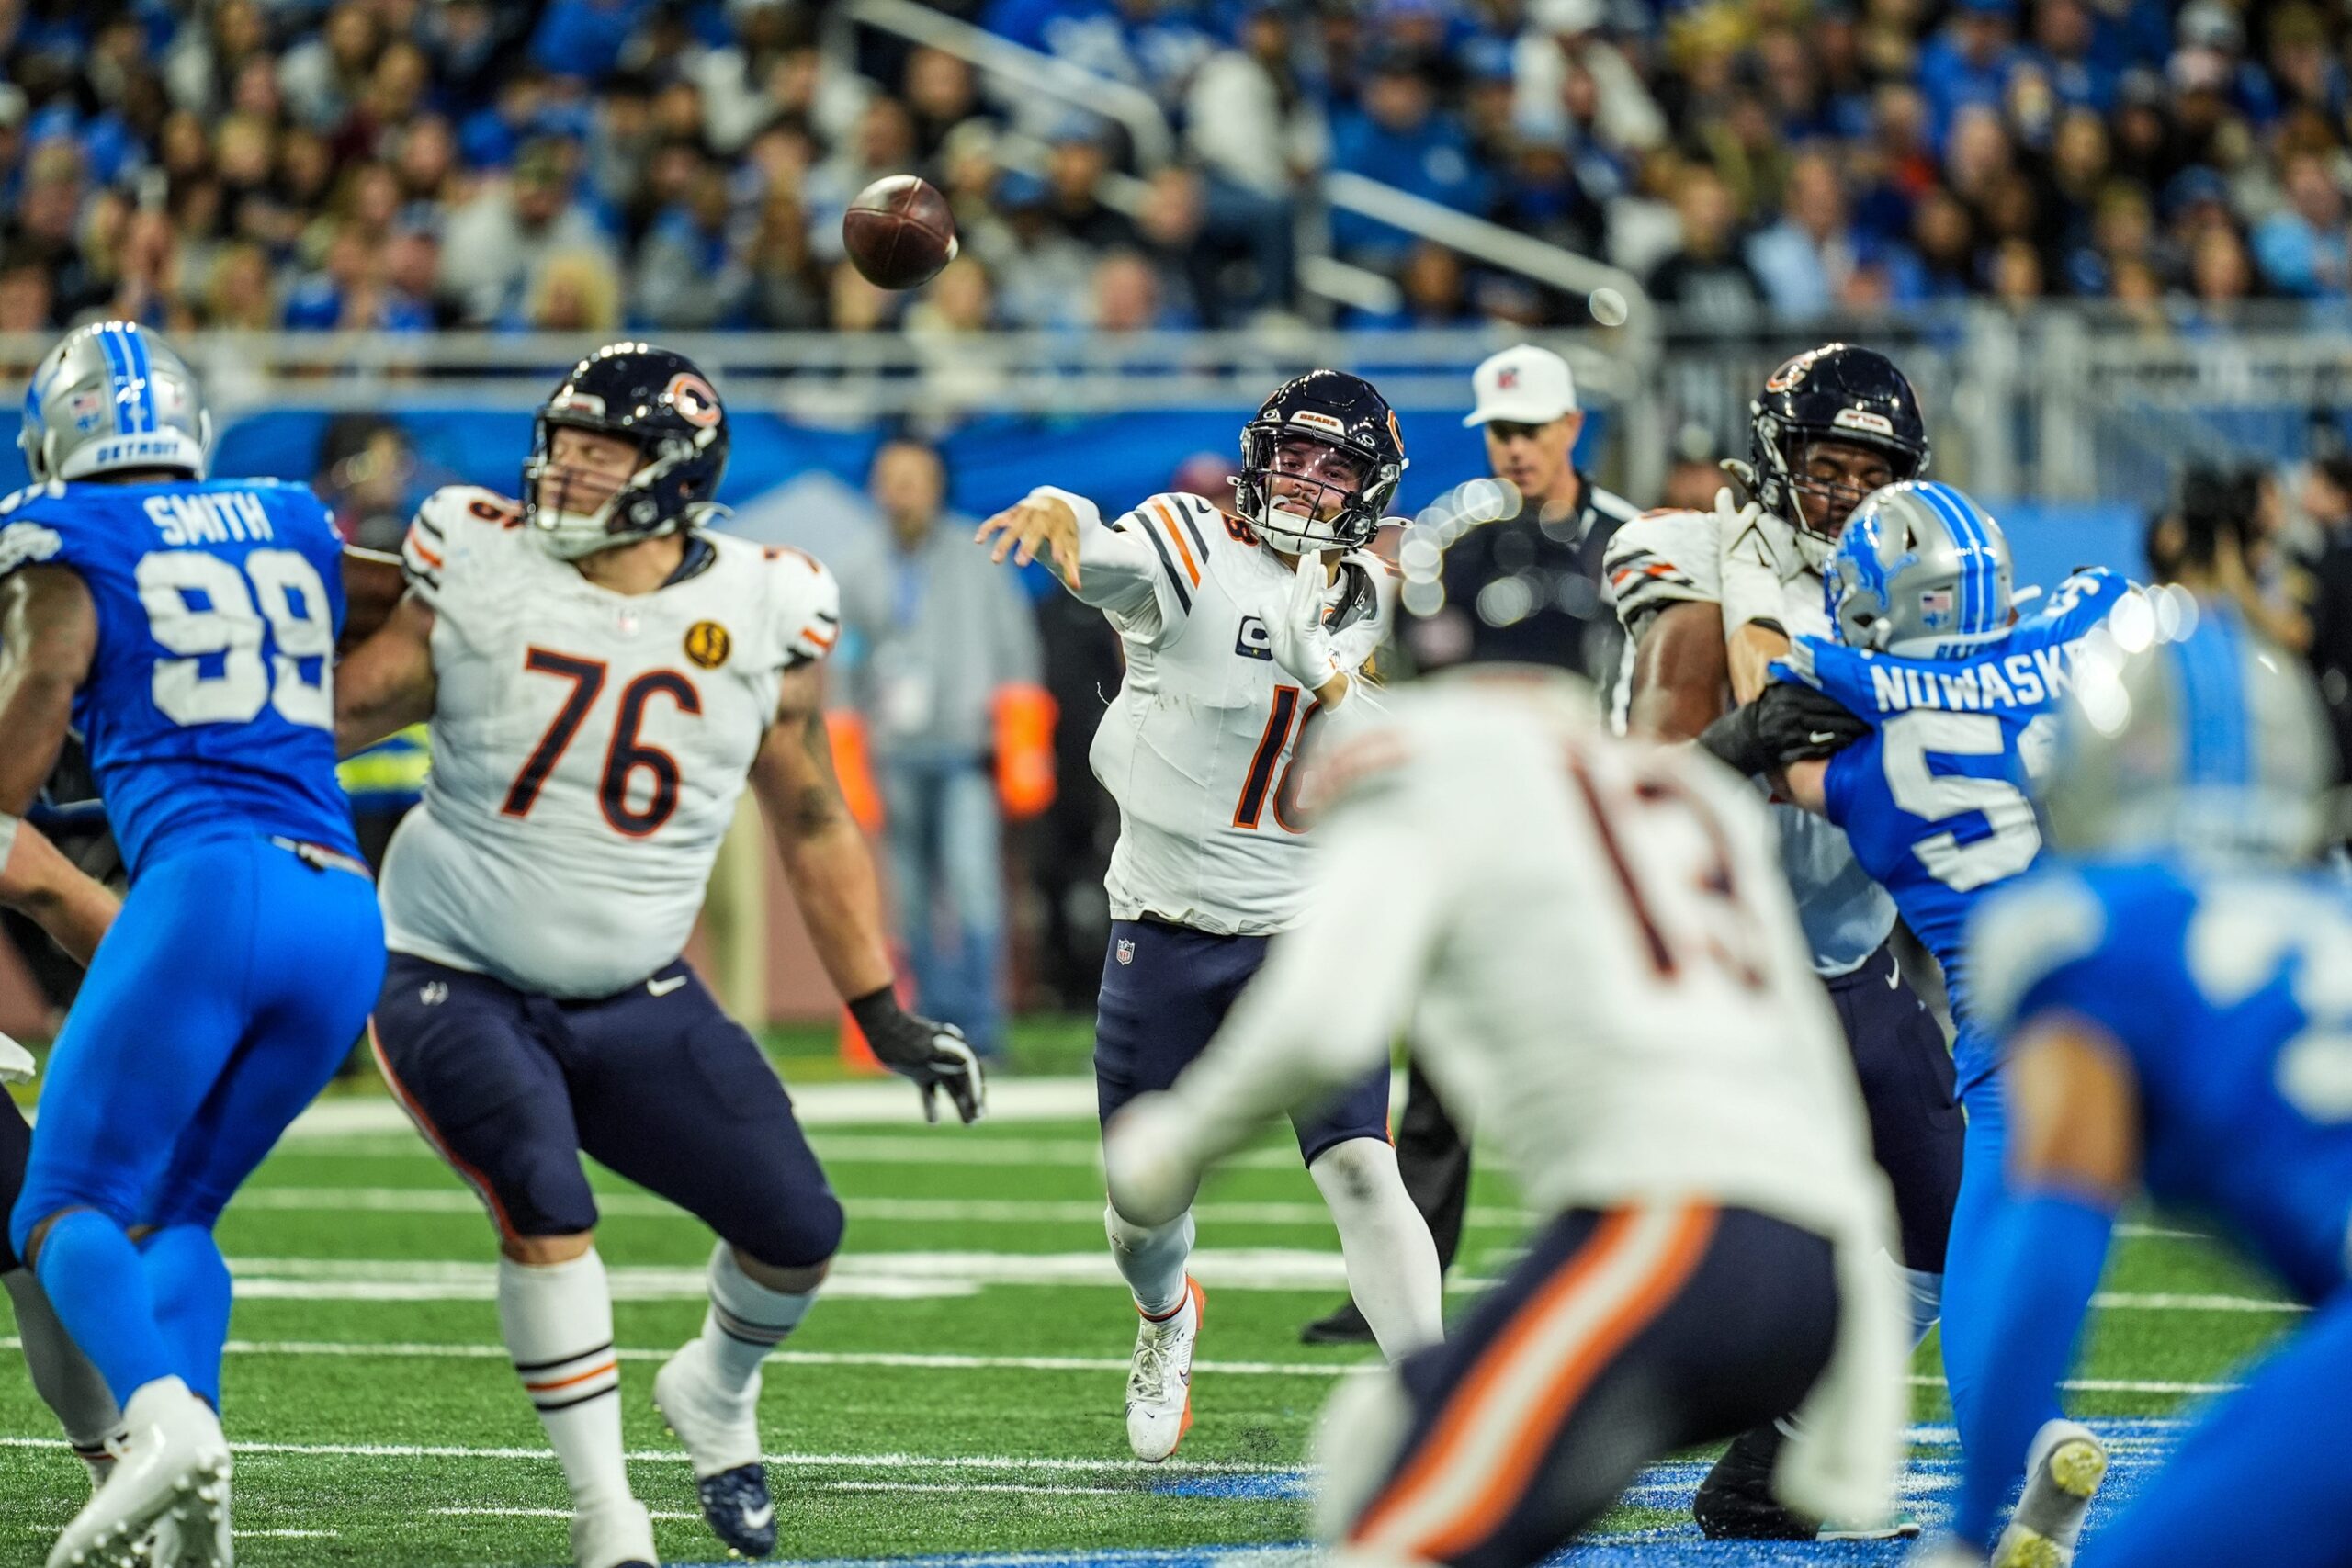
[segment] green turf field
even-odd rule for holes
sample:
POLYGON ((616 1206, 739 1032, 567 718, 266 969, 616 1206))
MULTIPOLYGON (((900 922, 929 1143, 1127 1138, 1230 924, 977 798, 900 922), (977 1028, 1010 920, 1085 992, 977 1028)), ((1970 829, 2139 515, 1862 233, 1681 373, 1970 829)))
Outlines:
MULTIPOLYGON (((1295 1328, 1339 1299, 1337 1247, 1284 1131, 1211 1184, 1200 1212, 1198 1271, 1210 1289, 1192 1432, 1176 1464, 1150 1471, 1125 1461, 1120 1397, 1134 1319, 1104 1252, 1091 1122, 999 1120, 972 1130, 922 1125, 909 1094, 902 1122, 821 1125, 811 1135, 849 1209, 850 1235, 834 1288, 769 1371, 762 1410, 786 1556, 829 1557, 1299 1540, 1306 1527, 1294 1467, 1333 1374, 1366 1353, 1300 1347, 1295 1328)), ((558 1564, 565 1560, 564 1487, 496 1342, 491 1233, 470 1197, 405 1128, 385 1124, 364 1091, 346 1097, 345 1130, 291 1139, 228 1214, 221 1235, 241 1282, 226 1387, 243 1560, 254 1564, 558 1564)), ((2220 1379, 2291 1319, 2268 1303, 2277 1292, 2196 1240, 2140 1226, 2122 1247, 2075 1402, 2087 1414, 2158 1415, 2220 1379)), ((634 1479, 659 1520, 664 1555, 696 1562, 720 1555, 695 1514, 691 1474, 647 1403, 658 1360, 696 1330, 708 1234, 644 1194, 610 1180, 601 1248, 613 1275, 634 1479)), ((0 1359, 0 1563, 34 1562, 85 1490, 12 1353, 0 1359)), ((1506 1189, 1482 1175, 1462 1274, 1497 1268, 1523 1224, 1506 1189)), ((1654 1507, 1620 1511, 1618 1529, 1669 1522, 1654 1507)), ((1943 1419, 1941 1392, 1921 1380, 1920 1419, 1943 1419)))

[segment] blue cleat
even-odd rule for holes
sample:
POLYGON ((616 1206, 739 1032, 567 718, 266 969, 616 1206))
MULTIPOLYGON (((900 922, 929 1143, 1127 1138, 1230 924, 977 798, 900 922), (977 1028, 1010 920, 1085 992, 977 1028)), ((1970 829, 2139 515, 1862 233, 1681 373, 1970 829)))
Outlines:
POLYGON ((763 1463, 752 1463, 698 1480, 698 1496, 705 1517, 717 1537, 732 1551, 747 1558, 763 1558, 774 1552, 776 1543, 775 1512, 763 1463))

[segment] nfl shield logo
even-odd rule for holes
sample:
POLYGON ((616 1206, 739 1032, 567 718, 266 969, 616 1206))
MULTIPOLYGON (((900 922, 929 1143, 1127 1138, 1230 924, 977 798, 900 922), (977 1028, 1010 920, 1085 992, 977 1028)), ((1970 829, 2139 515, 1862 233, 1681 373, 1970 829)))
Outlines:
POLYGON ((1122 966, 1132 964, 1135 953, 1135 942, 1129 939, 1119 939, 1116 942, 1115 949, 1116 960, 1122 966))
POLYGON ((1923 617, 1930 626, 1942 626, 1952 618, 1955 608, 1955 593, 1948 589, 1924 591, 1919 597, 1923 617))

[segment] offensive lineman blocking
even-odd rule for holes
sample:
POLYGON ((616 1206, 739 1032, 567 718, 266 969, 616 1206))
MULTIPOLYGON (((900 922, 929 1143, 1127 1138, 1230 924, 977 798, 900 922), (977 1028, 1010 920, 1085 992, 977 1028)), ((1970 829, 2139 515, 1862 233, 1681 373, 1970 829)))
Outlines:
POLYGON ((821 661, 837 636, 837 588, 815 559, 703 532, 728 457, 727 415, 708 381, 680 355, 624 342, 582 359, 541 408, 518 503, 469 486, 439 491, 422 507, 404 545, 412 593, 341 669, 337 738, 345 753, 429 716, 436 761, 423 805, 404 820, 387 853, 383 894, 391 958, 372 1025, 379 1066, 422 1133, 483 1200, 501 1235, 499 1304, 504 1341, 571 1485, 579 1568, 644 1568, 657 1561, 648 1513, 631 1494, 624 1462, 611 1309, 581 1152, 678 1203, 717 1231, 705 1328, 661 1369, 654 1401, 692 1457, 705 1517, 728 1547, 754 1557, 775 1550, 776 1529, 755 1424, 762 1360, 807 1313, 842 1236, 842 1213, 757 1042, 724 1013, 680 956, 718 847, 748 780, 766 817, 822 962, 882 1061, 920 1084, 927 1113, 944 1089, 967 1123, 982 1112, 981 1068, 956 1032, 899 1009, 870 854, 840 798, 821 716, 821 661))
MULTIPOLYGON (((1166 1088, 1202 1050, 1264 959, 1269 937, 1295 923, 1303 903, 1309 840, 1300 750, 1363 723, 1373 695, 1356 672, 1384 639, 1395 596, 1385 563, 1364 552, 1407 463, 1394 412, 1366 380, 1319 369, 1278 388, 1242 432, 1237 515, 1192 496, 1161 493, 1110 522, 1087 499, 1047 486, 980 526, 998 560, 1043 558, 1072 595, 1101 609, 1121 636, 1127 671, 1091 744, 1093 772, 1120 806, 1121 829, 1106 880, 1114 921, 1102 982, 1094 1059, 1100 1114, 1105 1122, 1136 1095, 1166 1088)), ((1441 1337, 1441 1280, 1430 1234, 1405 1191, 1387 1135, 1387 1071, 1369 1065, 1341 1093, 1293 1117, 1301 1153, 1340 1233, 1351 1290, 1391 1359, 1441 1337)), ((1185 1270, 1194 1234, 1188 1210, 1139 1224, 1113 1201, 1104 1213, 1112 1250, 1142 1318, 1129 1375, 1125 1420, 1134 1454, 1151 1462, 1172 1454, 1190 1424, 1190 1373, 1204 1296, 1185 1270)))

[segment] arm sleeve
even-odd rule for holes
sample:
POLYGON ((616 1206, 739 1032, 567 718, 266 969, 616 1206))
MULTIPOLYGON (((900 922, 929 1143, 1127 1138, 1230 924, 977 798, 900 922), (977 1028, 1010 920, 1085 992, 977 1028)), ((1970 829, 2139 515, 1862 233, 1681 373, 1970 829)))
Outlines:
POLYGON ((1604 572, 1621 623, 1630 637, 1637 637, 1651 615, 1677 602, 1721 603, 1713 518, 1696 513, 1676 512, 1644 514, 1617 531, 1604 555, 1604 572))
POLYGON ((812 556, 791 547, 774 547, 768 550, 768 569, 771 574, 771 643, 765 653, 771 667, 786 671, 825 659, 836 646, 842 630, 842 595, 840 584, 832 572, 812 556))
POLYGON ((1165 532, 1171 525, 1151 513, 1152 502, 1107 522, 1091 500, 1046 485, 1033 491, 1032 496, 1050 496, 1068 502, 1078 518, 1080 582, 1070 591, 1081 602, 1102 610, 1122 635, 1154 645, 1171 640, 1191 609, 1191 589, 1177 577, 1182 569, 1165 532))
POLYGON ((428 607, 438 611, 448 546, 445 525, 435 516, 434 498, 429 498, 413 517, 403 538, 401 553, 403 573, 410 587, 428 607))
POLYGON ((1298 926, 1275 939, 1271 957, 1203 1056, 1179 1080, 1173 1091, 1213 1156, 1238 1145, 1266 1118, 1331 1090, 1381 1064, 1408 1017, 1445 919, 1450 880, 1445 847, 1408 817, 1410 796, 1406 791, 1385 791, 1325 827, 1308 911, 1298 926))

